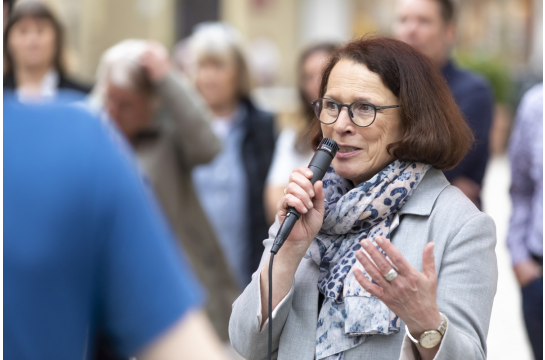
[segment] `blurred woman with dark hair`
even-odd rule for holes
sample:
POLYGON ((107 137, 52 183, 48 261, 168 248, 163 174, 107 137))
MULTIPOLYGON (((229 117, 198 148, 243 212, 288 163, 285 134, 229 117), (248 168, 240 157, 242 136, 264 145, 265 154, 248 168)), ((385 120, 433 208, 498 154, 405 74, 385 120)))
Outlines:
POLYGON ((298 86, 300 97, 300 121, 283 129, 278 138, 272 163, 268 174, 265 192, 265 205, 269 223, 273 223, 276 212, 276 205, 283 195, 283 191, 287 186, 290 173, 295 167, 307 166, 313 154, 313 149, 306 136, 310 125, 314 122, 314 111, 310 102, 318 98, 322 69, 337 46, 332 43, 320 43, 306 49, 301 55, 298 65, 298 86))
POLYGON ((80 84, 67 77, 66 70, 62 60, 64 33, 61 25, 51 11, 42 3, 35 1, 25 1, 15 6, 6 25, 3 38, 4 70, 3 85, 4 91, 15 91, 19 99, 25 100, 54 98, 60 90, 68 90, 82 96, 90 91, 90 87, 80 84))

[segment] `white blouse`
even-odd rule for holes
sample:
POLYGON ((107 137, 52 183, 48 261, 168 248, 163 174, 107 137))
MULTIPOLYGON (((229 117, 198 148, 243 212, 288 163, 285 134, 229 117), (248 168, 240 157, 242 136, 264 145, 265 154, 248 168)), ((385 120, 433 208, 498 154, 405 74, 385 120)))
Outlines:
POLYGON ((288 127, 281 131, 276 143, 275 150, 272 162, 266 182, 268 186, 278 187, 285 186, 289 181, 289 177, 295 167, 307 166, 312 158, 313 152, 309 150, 306 154, 300 154, 295 148, 297 137, 297 132, 295 129, 288 127))

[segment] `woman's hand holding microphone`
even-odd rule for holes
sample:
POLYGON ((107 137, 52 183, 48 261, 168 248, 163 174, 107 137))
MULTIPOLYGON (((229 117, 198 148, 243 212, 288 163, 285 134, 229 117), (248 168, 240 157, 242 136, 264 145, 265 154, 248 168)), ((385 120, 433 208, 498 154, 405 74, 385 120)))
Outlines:
POLYGON ((310 244, 317 234, 322 226, 325 209, 325 197, 322 186, 322 181, 317 181, 313 186, 310 180, 313 174, 309 168, 303 167, 299 167, 294 169, 290 176, 289 183, 285 190, 285 196, 282 197, 277 206, 277 212, 279 223, 283 223, 288 212, 288 207, 293 207, 301 214, 301 218, 297 221, 284 245, 293 255, 297 255, 298 260, 297 265, 306 252, 310 244))
MULTIPOLYGON (((285 190, 285 194, 277 204, 277 213, 280 226, 284 221, 288 212, 288 207, 293 207, 301 214, 301 218, 296 222, 289 236, 275 257, 273 269, 273 295, 272 299, 273 310, 289 292, 298 266, 310 245, 322 226, 325 209, 325 197, 322 186, 322 181, 317 181, 313 186, 310 180, 313 174, 309 168, 303 167, 297 167, 291 174, 289 183, 285 190)), ((262 319, 263 323, 268 317, 268 277, 269 259, 262 268, 260 276, 262 319)))

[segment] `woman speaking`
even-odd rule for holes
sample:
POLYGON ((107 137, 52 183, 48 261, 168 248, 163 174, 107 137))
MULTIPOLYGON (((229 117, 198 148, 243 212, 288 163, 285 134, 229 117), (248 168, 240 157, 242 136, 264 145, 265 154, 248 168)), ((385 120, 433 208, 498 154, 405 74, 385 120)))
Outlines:
POLYGON ((350 42, 333 54, 323 73, 319 99, 312 102, 316 117, 313 142, 316 146, 323 136, 335 140, 340 148, 323 182, 310 183, 311 173, 308 168, 296 168, 292 173, 284 196, 279 203, 276 223, 271 227, 259 269, 253 274, 252 281, 234 304, 230 322, 230 338, 235 349, 247 359, 265 359, 267 355, 268 325, 268 261, 272 244, 289 206, 295 207, 303 215, 276 256, 273 268, 273 357, 280 359, 486 359, 486 339, 497 281, 495 226, 491 218, 481 212, 456 188, 450 185, 441 171, 454 167, 465 156, 473 138, 445 82, 429 60, 415 49, 399 41, 386 38, 375 38, 350 42))

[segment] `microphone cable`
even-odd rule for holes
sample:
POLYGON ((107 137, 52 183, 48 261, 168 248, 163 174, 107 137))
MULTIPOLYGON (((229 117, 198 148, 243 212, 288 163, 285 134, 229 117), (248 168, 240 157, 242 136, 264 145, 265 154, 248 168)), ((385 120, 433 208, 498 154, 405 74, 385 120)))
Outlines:
MULTIPOLYGON (((289 206, 287 215, 278 232, 272 247, 269 261, 268 278, 268 282, 269 286, 268 291, 269 296, 268 301, 268 318, 269 322, 268 341, 268 360, 272 360, 272 346, 273 332, 272 305, 273 283, 272 279, 273 261, 275 256, 291 232, 296 222, 302 215, 292 207, 289 206)), ((321 180, 325 174, 337 152, 339 148, 337 143, 333 140, 325 137, 320 143, 308 167, 314 173, 310 180, 312 185, 317 181, 321 180)))
POLYGON ((268 311, 269 326, 268 339, 268 360, 271 360, 272 352, 272 339, 273 335, 272 328, 272 276, 273 262, 275 254, 271 252, 269 263, 268 278, 269 287, 268 311))

